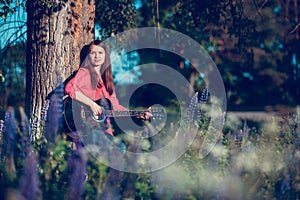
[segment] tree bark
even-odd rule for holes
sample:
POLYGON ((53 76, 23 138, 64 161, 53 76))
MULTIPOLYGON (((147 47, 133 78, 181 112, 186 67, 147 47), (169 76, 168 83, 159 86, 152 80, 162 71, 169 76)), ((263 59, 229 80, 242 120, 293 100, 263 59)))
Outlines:
POLYGON ((40 126, 41 116, 41 110, 46 101, 47 95, 50 93, 68 77, 71 73, 79 67, 79 61, 80 51, 83 46, 91 41, 94 37, 94 18, 95 14, 94 1, 74 0, 61 1, 55 0, 41 1, 27 0, 26 6, 27 10, 27 34, 26 65, 26 113, 30 119, 31 123, 38 127, 40 126))

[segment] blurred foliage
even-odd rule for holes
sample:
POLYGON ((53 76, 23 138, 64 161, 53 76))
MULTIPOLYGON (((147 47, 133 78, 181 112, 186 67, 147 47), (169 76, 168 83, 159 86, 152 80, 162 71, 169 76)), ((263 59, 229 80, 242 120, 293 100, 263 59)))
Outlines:
MULTIPOLYGON (((193 130, 195 122, 199 127, 196 136, 186 151, 173 163, 161 169, 152 172, 133 174, 123 172, 122 179, 119 185, 120 195, 131 194, 130 198, 139 199, 202 199, 213 198, 240 199, 244 197, 251 199, 295 199, 299 198, 300 171, 298 163, 300 162, 299 151, 299 108, 289 115, 279 118, 256 127, 249 127, 247 123, 236 119, 229 119, 225 121, 224 132, 218 133, 220 137, 214 147, 204 158, 199 158, 199 152, 206 136, 208 128, 215 125, 210 123, 209 101, 195 104, 191 102, 186 111, 187 115, 184 122, 178 121, 172 125, 164 127, 155 137, 144 138, 143 144, 135 143, 135 148, 127 139, 128 145, 146 153, 154 150, 169 143, 177 133, 184 139, 190 132, 178 132, 180 126, 191 125, 193 130), (193 116, 189 114, 197 113, 195 109, 202 109, 202 115, 193 116), (130 188, 128 184, 134 184, 130 188)), ((56 133, 54 141, 47 140, 45 136, 49 134, 43 127, 58 127, 48 112, 43 119, 47 119, 41 129, 41 138, 30 138, 30 125, 25 123, 23 109, 16 110, 11 107, 6 111, 4 121, 0 120, 0 179, 1 199, 23 198, 34 199, 63 199, 74 196, 79 199, 99 199, 109 181, 109 167, 100 162, 91 155, 83 153, 85 149, 80 147, 78 142, 67 139, 66 134, 59 131, 56 133), (36 153, 37 157, 33 157, 32 153, 36 153), (73 148, 75 143, 78 148, 73 148)))
MULTIPOLYGON (((17 106, 24 105, 25 93, 25 82, 26 72, 25 68, 26 64, 26 57, 24 49, 25 49, 25 43, 19 43, 13 46, 12 46, 0 51, 1 58, 0 65, 0 79, 1 77, 0 86, 0 93, 1 97, 0 102, 0 110, 4 110, 8 106, 17 106)), ((0 115, 2 118, 4 113, 0 112, 0 115)))
POLYGON ((294 46, 299 43, 299 30, 296 25, 294 20, 298 21, 298 17, 293 18, 298 10, 297 4, 290 5, 288 1, 274 1, 270 2, 266 1, 204 1, 191 0, 187 1, 180 1, 175 8, 174 14, 170 16, 168 27, 173 28, 192 37, 205 47, 212 57, 221 72, 227 93, 229 109, 252 109, 261 110, 266 105, 271 105, 275 106, 281 104, 293 106, 299 104, 299 89, 291 90, 292 85, 297 85, 299 82, 299 78, 294 78, 299 76, 299 49, 294 46), (293 26, 296 28, 293 33, 287 33, 293 26))
MULTIPOLYGON (((185 152, 183 156, 172 165, 157 172, 153 172, 153 176, 157 178, 154 182, 157 188, 156 193, 158 199, 213 199, 217 198, 234 199, 295 199, 299 198, 300 171, 299 170, 299 119, 296 119, 296 114, 289 117, 284 117, 278 121, 268 122, 259 128, 255 127, 249 127, 241 121, 236 121, 236 124, 241 124, 234 129, 227 129, 227 132, 223 132, 221 139, 204 159, 199 158, 199 149, 205 136, 199 132, 190 148, 185 152)), ((225 127, 231 124, 232 121, 227 121, 225 127)))
POLYGON ((18 8, 19 4, 19 1, 15 2, 17 3, 10 1, 12 0, 2 0, 0 5, 1 6, 0 9, 1 7, 0 14, 0 18, 3 18, 5 20, 7 19, 8 15, 13 14, 15 13, 17 8, 18 8))
MULTIPOLYGON (((228 108, 231 110, 264 110, 266 105, 275 110, 281 110, 281 105, 294 106, 299 104, 300 94, 299 89, 293 86, 299 84, 299 48, 296 47, 299 43, 299 26, 297 12, 299 3, 291 4, 287 1, 281 1, 277 0, 272 2, 260 0, 244 1, 200 1, 196 0, 180 1, 157 1, 141 0, 137 2, 135 22, 135 27, 139 27, 152 26, 172 29, 185 34, 193 38, 207 50, 216 64, 222 76, 226 89, 228 100, 228 108)), ((149 62, 158 62, 163 59, 169 58, 169 65, 176 68, 180 65, 179 61, 171 55, 161 55, 162 57, 156 59, 155 54, 149 62)), ((107 33, 105 38, 113 35, 109 27, 100 27, 101 33, 107 33)), ((145 63, 148 58, 141 55, 141 62, 145 63)), ((191 74, 192 70, 189 66, 185 66, 186 70, 191 74)), ((141 93, 141 99, 145 94, 141 93)), ((125 15, 126 20, 129 16, 125 15)), ((120 28, 120 32, 124 30, 120 28)))
MULTIPOLYGON (((299 104, 300 96, 299 79, 299 18, 298 10, 299 0, 295 0, 293 4, 287 0, 264 1, 266 0, 238 1, 201 1, 197 0, 177 1, 140 0, 140 7, 136 9, 134 0, 110 1, 96 1, 96 23, 100 28, 101 38, 105 39, 118 33, 134 27, 155 26, 173 29, 186 34, 198 41, 210 54, 220 70, 226 88, 229 109, 264 109, 267 104, 273 110, 280 110, 280 104, 295 106, 299 104)), ((172 165, 152 173, 138 174, 134 182, 134 196, 138 199, 156 198, 161 199, 197 199, 201 198, 256 199, 299 199, 300 177, 299 160, 299 112, 266 124, 249 126, 240 120, 227 118, 221 139, 209 155, 204 159, 199 158, 199 149, 205 137, 205 131, 209 125, 209 119, 201 119, 198 123, 204 129, 199 132, 188 150, 172 165)), ((43 137, 38 140, 32 141, 33 151, 38 153, 38 183, 29 186, 37 186, 41 189, 40 199, 63 199, 69 190, 71 173, 68 168, 69 157, 78 156, 71 148, 71 142, 58 134, 55 145, 51 144, 43 137)), ((1 50, 0 81, 0 120, 4 118, 4 112, 8 106, 21 106, 25 96, 25 44, 12 42, 10 46, 1 50)), ((17 128, 10 154, 6 152, 4 138, 6 131, 0 123, 0 160, 0 199, 4 199, 11 189, 17 193, 21 191, 21 179, 26 168, 25 163, 28 153, 24 158, 22 139, 22 128, 17 128)), ((103 190, 108 179, 108 167, 89 156, 86 163, 86 174, 84 199, 97 199, 103 190)), ((179 60, 170 54, 152 51, 152 59, 140 50, 142 63, 163 60, 160 56, 169 59, 167 64, 179 70, 179 60)), ((16 13, 17 6, 24 5, 18 1, 1 1, 0 17, 5 22, 10 14, 16 13)), ((164 143, 170 141, 175 132, 163 130, 159 138, 155 137, 144 146, 151 148, 151 142, 164 143)), ((168 98, 172 95, 160 90, 161 97, 169 101, 174 113, 177 104, 168 98)), ((187 78, 192 74, 188 65, 181 71, 187 78)), ((149 97, 145 94, 148 89, 141 88, 140 96, 142 100, 149 97)), ((49 6, 49 1, 40 1, 43 6, 49 6)), ((174 124, 175 128, 170 125, 167 129, 174 130, 180 124, 174 124)))
POLYGON ((26 41, 26 14, 24 11, 26 10, 25 5, 26 1, 24 0, 3 0, 5 1, 0 1, 0 24, 1 28, 0 33, 0 47, 5 49, 21 41, 26 41))
POLYGON ((135 26, 134 22, 136 11, 134 5, 134 0, 105 0, 101 1, 96 1, 96 17, 95 24, 99 25, 100 31, 100 35, 101 39, 105 39, 124 31, 134 27, 135 26))

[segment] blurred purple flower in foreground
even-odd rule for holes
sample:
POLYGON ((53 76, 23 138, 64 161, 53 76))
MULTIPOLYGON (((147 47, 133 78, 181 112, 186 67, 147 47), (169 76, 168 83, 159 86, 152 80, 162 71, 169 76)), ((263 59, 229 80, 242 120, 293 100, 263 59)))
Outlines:
POLYGON ((86 172, 87 156, 83 148, 79 143, 77 146, 77 150, 74 151, 70 156, 68 160, 68 171, 69 169, 71 175, 70 177, 69 186, 67 194, 66 199, 70 200, 74 200, 83 199, 84 190, 85 186, 86 172))
POLYGON ((62 114, 63 100, 62 101, 64 94, 64 85, 62 84, 54 90, 54 92, 50 95, 49 99, 50 101, 49 108, 47 114, 47 116, 45 116, 46 120, 45 135, 47 139, 49 142, 53 142, 55 141, 55 137, 59 130, 61 125, 62 114))
POLYGON ((15 138, 17 133, 17 123, 15 117, 15 112, 13 107, 9 107, 5 114, 4 127, 4 155, 10 156, 8 155, 14 155, 15 142, 15 138))
POLYGON ((28 152, 26 159, 22 176, 20 177, 19 184, 19 191, 25 199, 32 200, 38 199, 39 196, 41 192, 39 186, 38 167, 38 157, 36 153, 35 153, 30 149, 28 152))

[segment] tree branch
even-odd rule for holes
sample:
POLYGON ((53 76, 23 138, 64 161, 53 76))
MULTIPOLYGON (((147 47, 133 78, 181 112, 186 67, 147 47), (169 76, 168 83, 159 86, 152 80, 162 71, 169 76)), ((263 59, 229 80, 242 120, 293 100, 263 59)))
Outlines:
POLYGON ((268 4, 268 0, 265 0, 262 4, 257 10, 257 12, 250 18, 254 18, 258 15, 262 13, 263 12, 261 12, 263 8, 266 4, 267 2, 268 4))
POLYGON ((289 33, 292 34, 299 28, 300 24, 299 22, 289 33))

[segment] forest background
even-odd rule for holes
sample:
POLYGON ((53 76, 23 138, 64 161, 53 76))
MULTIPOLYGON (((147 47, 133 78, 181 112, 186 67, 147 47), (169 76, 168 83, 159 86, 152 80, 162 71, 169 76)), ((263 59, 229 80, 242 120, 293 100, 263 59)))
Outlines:
MULTIPOLYGON (((299 28, 299 0, 248 0, 217 0, 211 1, 189 0, 183 1, 161 0, 110 0, 96 1, 94 7, 89 7, 89 3, 94 1, 54 1, 50 0, 28 1, 19 0, 15 1, 5 0, 0 3, 1 28, 0 33, 1 48, 0 61, 0 126, 1 140, 0 188, 9 195, 21 195, 29 199, 58 199, 76 197, 83 199, 97 199, 106 191, 110 177, 106 167, 89 158, 84 157, 80 152, 72 152, 67 141, 59 139, 53 147, 50 141, 34 139, 36 132, 31 133, 29 142, 38 154, 36 158, 24 150, 26 145, 23 139, 28 131, 23 123, 20 130, 23 134, 18 135, 8 107, 24 107, 32 126, 32 131, 35 131, 33 113, 37 116, 44 114, 42 109, 48 94, 57 86, 58 74, 70 75, 78 65, 78 50, 93 38, 105 39, 132 28, 149 27, 159 27, 179 31, 194 39, 208 52, 220 72, 225 86, 227 102, 227 111, 260 112, 268 112, 273 111, 286 114, 278 125, 272 120, 270 125, 260 124, 260 129, 247 125, 252 125, 250 121, 231 121, 228 117, 223 132, 222 139, 206 159, 198 159, 198 149, 204 135, 198 135, 198 139, 176 163, 161 171, 150 173, 126 174, 120 187, 123 197, 134 197, 138 199, 165 199, 242 198, 299 199, 300 188, 299 147, 299 119, 297 115, 289 115, 289 111, 297 114, 300 97, 299 28), (64 33, 71 43, 77 45, 74 51, 69 51, 66 41, 54 40, 61 35, 44 34, 51 33, 53 22, 61 23, 59 18, 50 18, 63 11, 66 6, 69 10, 70 30, 64 33), (61 51, 51 49, 51 45, 63 43, 67 53, 60 55, 61 51), (56 71, 51 65, 61 58, 67 64, 56 71), (79 178, 85 177, 84 170, 89 176, 87 181, 72 179, 77 174, 79 178), (76 32, 80 26, 86 26, 79 23, 87 24, 86 32, 76 32), (88 12, 79 14, 78 8, 91 10, 92 15, 88 12), (25 185, 29 180, 31 188, 25 185), (55 81, 47 82, 48 78, 55 81)), ((194 87, 195 91, 201 91, 204 86, 201 72, 196 73, 189 63, 170 54, 153 50, 150 54, 139 51, 123 63, 122 73, 126 73, 134 80, 123 84, 134 85, 136 80, 143 76, 144 70, 132 75, 132 65, 150 62, 161 62, 176 69, 186 77, 194 87)), ((151 88, 147 87, 136 94, 134 104, 139 107, 149 100, 146 94, 151 88)), ((45 136, 50 136, 58 125, 55 120, 46 125, 45 136)), ((161 92, 158 96, 162 99, 169 99, 169 93, 161 92)), ((115 70, 115 81, 118 82, 118 70, 115 70)))
MULTIPOLYGON (((300 97, 299 80, 300 75, 299 56, 299 15, 296 1, 247 1, 243 2, 235 1, 236 7, 232 9, 224 3, 218 1, 211 3, 200 3, 196 1, 158 1, 141 1, 102 1, 95 10, 95 21, 96 37, 104 39, 109 37, 113 34, 135 27, 153 26, 173 29, 181 32, 196 40, 208 51, 220 71, 226 89, 228 110, 250 110, 254 111, 277 110, 284 106, 293 107, 298 106, 300 97)), ((1 63, 0 67, 1 83, 1 110, 5 109, 10 97, 14 101, 25 102, 26 72, 26 55, 25 51, 26 39, 26 9, 23 1, 2 4, 1 21, 1 63)), ((182 71, 188 77, 192 70, 186 66, 182 71)), ((170 62, 169 65, 179 69, 180 63, 170 62)))

